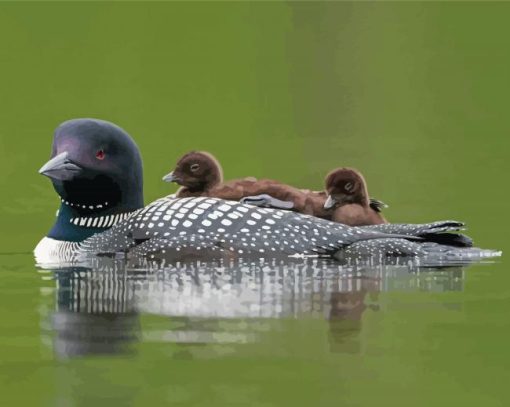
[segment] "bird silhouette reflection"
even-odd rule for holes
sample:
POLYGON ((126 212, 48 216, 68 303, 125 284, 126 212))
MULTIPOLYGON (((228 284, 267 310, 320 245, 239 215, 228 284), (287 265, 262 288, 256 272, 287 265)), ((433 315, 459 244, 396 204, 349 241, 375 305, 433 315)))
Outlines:
POLYGON ((143 340, 183 343, 235 342, 240 343, 253 341, 255 337, 227 331, 224 324, 210 323, 214 321, 242 321, 276 319, 319 318, 328 321, 331 352, 359 352, 361 348, 359 337, 366 312, 379 312, 378 296, 380 292, 410 290, 439 291, 462 290, 464 270, 460 267, 436 269, 406 262, 378 264, 344 265, 328 259, 312 258, 290 259, 224 259, 208 261, 170 262, 131 261, 124 259, 96 258, 91 264, 53 269, 57 292, 56 309, 52 316, 55 353, 62 358, 98 354, 123 354, 136 352, 136 344, 142 337, 139 319, 141 314, 160 315, 181 323, 167 326, 165 330, 143 332, 143 340))

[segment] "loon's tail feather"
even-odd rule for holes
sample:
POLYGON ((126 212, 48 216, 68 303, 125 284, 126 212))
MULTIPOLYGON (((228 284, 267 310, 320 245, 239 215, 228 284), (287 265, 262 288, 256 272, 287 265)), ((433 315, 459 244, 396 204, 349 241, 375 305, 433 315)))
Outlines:
POLYGON ((473 240, 468 236, 463 234, 455 233, 427 233, 419 235, 424 241, 436 243, 449 246, 469 248, 467 247, 473 247, 473 240))

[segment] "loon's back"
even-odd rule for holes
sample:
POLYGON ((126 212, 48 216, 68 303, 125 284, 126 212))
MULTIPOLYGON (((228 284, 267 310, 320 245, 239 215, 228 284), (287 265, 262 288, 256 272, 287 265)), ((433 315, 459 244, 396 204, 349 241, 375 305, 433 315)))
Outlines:
POLYGON ((125 252, 142 256, 156 253, 168 255, 224 254, 239 256, 255 255, 261 257, 299 255, 336 255, 342 249, 353 245, 360 254, 369 247, 369 253, 373 255, 378 241, 382 242, 380 255, 422 255, 427 252, 422 248, 420 236, 433 235, 461 228, 463 224, 453 221, 439 222, 423 225, 378 225, 377 229, 351 227, 291 212, 255 207, 240 203, 205 197, 177 199, 166 197, 154 202, 107 231, 96 235, 84 241, 80 247, 85 253, 102 254, 125 252))
POLYGON ((98 253, 113 253, 127 250, 142 244, 146 252, 153 250, 172 250, 176 252, 188 249, 199 251, 204 250, 234 253, 238 255, 279 253, 287 255, 299 253, 304 254, 326 253, 357 241, 384 236, 381 232, 359 230, 308 216, 277 210, 261 208, 236 202, 204 197, 186 198, 176 198, 165 197, 150 204, 120 224, 105 232, 94 236, 83 243, 84 249, 89 252, 98 253))

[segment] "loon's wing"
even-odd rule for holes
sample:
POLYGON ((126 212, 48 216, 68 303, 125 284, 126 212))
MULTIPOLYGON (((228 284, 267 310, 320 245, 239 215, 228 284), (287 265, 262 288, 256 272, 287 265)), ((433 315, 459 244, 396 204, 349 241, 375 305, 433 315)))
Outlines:
MULTIPOLYGON (((358 241, 391 237, 405 237, 405 236, 351 227, 296 213, 264 208, 260 208, 231 201, 205 197, 173 199, 166 197, 154 202, 113 227, 82 242, 82 248, 89 253, 113 253, 127 251, 140 244, 151 246, 150 240, 157 239, 158 249, 164 250, 165 243, 171 250, 199 250, 202 244, 204 248, 219 247, 223 250, 245 255, 256 252, 259 256, 281 254, 330 254, 343 247, 358 241)), ((408 235, 411 240, 415 237, 408 235)))
POLYGON ((389 206, 383 202, 379 200, 374 198, 370 198, 369 202, 370 208, 377 212, 383 212, 381 211, 389 206))
POLYGON ((385 233, 418 236, 429 233, 438 233, 462 230, 465 226, 464 223, 452 220, 446 220, 423 224, 398 224, 394 223, 365 226, 361 227, 366 230, 376 231, 385 233))
POLYGON ((356 242, 346 247, 339 250, 335 255, 338 260, 349 259, 359 260, 369 257, 373 258, 389 256, 414 256, 425 255, 426 253, 422 248, 421 244, 415 242, 411 242, 405 239, 399 238, 383 238, 385 239, 370 240, 368 241, 356 242))
POLYGON ((386 233, 416 236, 421 237, 424 241, 436 243, 449 246, 464 247, 472 247, 473 243, 472 239, 465 235, 457 233, 450 233, 464 229, 465 224, 464 223, 452 220, 445 221, 441 221, 425 224, 385 224, 366 226, 363 227, 364 229, 386 233))

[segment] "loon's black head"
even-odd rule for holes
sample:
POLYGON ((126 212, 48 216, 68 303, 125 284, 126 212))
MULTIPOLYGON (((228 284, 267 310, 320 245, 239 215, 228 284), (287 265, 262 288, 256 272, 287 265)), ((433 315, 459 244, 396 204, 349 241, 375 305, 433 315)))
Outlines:
MULTIPOLYGON (((40 173, 49 177, 62 201, 59 217, 61 222, 59 230, 80 218, 94 219, 103 216, 110 216, 135 210, 143 206, 143 179, 142 162, 138 148, 133 140, 123 129, 109 122, 95 119, 74 119, 62 123, 55 131, 52 148, 51 159, 40 169, 40 173)), ((47 236, 69 240, 75 240, 98 230, 80 230, 79 238, 62 237, 62 231, 50 235, 53 231, 47 236)), ((98 227, 97 223, 84 221, 82 225, 76 225, 82 229, 98 227)), ((102 222, 101 229, 106 226, 108 222, 102 222)))
POLYGON ((192 191, 196 191, 209 189, 223 181, 223 174, 221 166, 216 158, 211 154, 207 152, 191 151, 183 156, 179 159, 174 170, 162 178, 167 182, 175 182, 180 185, 185 187, 192 191))
POLYGON ((327 195, 327 199, 324 205, 324 209, 329 209, 335 206, 353 203, 365 206, 369 206, 369 198, 366 183, 364 178, 360 172, 352 168, 339 168, 332 171, 326 176, 325 183, 325 187, 327 195))

